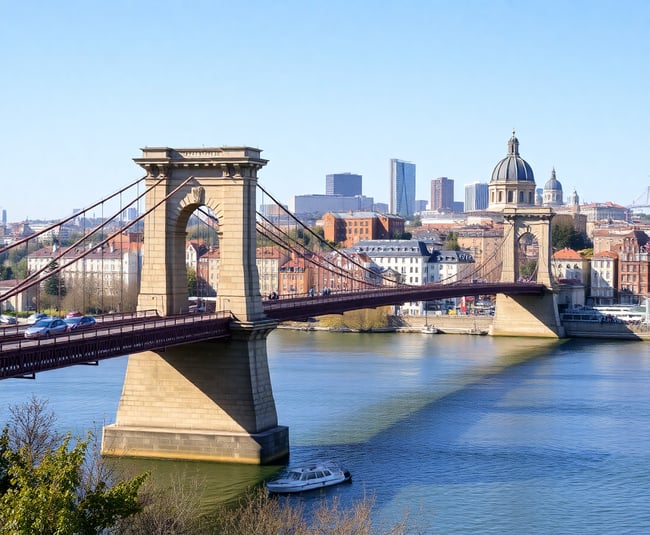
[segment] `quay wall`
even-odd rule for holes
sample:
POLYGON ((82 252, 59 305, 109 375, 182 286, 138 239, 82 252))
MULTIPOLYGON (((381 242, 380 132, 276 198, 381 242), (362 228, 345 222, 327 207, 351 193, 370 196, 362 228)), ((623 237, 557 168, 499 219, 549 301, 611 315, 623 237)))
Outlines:
MULTIPOLYGON (((488 333, 493 322, 493 316, 450 315, 442 316, 403 316, 391 318, 391 326, 387 328, 372 330, 376 332, 419 332, 427 324, 436 328, 439 334, 471 334, 482 335, 488 333)), ((563 321, 567 338, 589 338, 635 340, 643 340, 650 341, 650 329, 639 326, 632 326, 624 324, 569 321, 563 321)), ((284 328, 304 330, 336 330, 321 326, 317 322, 284 322, 278 326, 284 328)))

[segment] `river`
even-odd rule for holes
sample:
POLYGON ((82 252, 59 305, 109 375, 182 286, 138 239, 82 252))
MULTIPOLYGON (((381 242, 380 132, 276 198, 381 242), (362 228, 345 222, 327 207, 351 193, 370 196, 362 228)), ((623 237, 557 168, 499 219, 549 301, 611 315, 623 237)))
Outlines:
MULTIPOLYGON (((399 520, 408 510, 434 534, 573 534, 650 533, 650 424, 650 344, 643 342, 495 338, 487 336, 404 334, 360 334, 275 330, 268 339, 269 362, 279 423, 290 428, 291 464, 317 459, 336 459, 352 472, 354 482, 295 498, 314 504, 326 496, 339 496, 345 505, 370 495, 375 499, 374 519, 386 525, 399 520)), ((0 387, 0 422, 6 421, 8 404, 26 401, 32 393, 48 400, 61 428, 80 434, 114 420, 127 358, 117 358, 92 366, 80 366, 38 374, 35 380, 4 380, 0 387)), ((167 461, 134 461, 139 469, 151 468, 158 477, 173 473, 201 480, 207 504, 233 498, 250 486, 273 474, 279 468, 167 461)))

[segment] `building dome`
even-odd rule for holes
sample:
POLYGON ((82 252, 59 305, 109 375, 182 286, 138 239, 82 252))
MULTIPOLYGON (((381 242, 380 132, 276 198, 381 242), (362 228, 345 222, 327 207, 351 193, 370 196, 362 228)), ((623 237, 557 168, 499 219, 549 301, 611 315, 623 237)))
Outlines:
POLYGON ((491 182, 530 182, 534 183, 534 177, 532 169, 528 163, 519 155, 519 142, 513 129, 513 134, 508 143, 508 155, 500 161, 495 167, 492 173, 491 182))
POLYGON ((543 192, 543 205, 548 206, 555 207, 563 205, 563 191, 561 183, 557 180, 555 168, 553 168, 550 179, 545 184, 543 192))
POLYGON ((544 190, 555 191, 562 191, 562 187, 561 183, 557 180, 556 176, 556 172, 554 168, 553 168, 552 172, 551 177, 546 183, 544 187, 544 190))
POLYGON ((519 154, 519 142, 514 131, 508 143, 508 154, 494 168, 489 186, 489 198, 488 211, 501 211, 511 208, 528 208, 536 206, 536 187, 532 168, 519 154))

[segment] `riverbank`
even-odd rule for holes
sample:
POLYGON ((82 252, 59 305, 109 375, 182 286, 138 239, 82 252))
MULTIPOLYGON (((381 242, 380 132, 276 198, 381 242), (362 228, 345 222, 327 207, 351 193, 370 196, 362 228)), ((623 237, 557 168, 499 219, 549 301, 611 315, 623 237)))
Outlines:
POLYGON ((440 334, 462 334, 487 335, 492 322, 492 316, 438 316, 426 318, 421 316, 390 316, 389 325, 385 327, 363 330, 340 327, 334 328, 321 325, 317 318, 307 322, 282 322, 278 328, 312 331, 346 332, 353 333, 363 332, 382 333, 421 333, 428 327, 433 332, 440 334))
MULTIPOLYGON (((421 316, 393 316, 389 318, 389 326, 364 330, 352 329, 343 327, 333 328, 321 325, 317 318, 307 322, 285 322, 280 324, 279 328, 309 331, 322 331, 355 333, 362 332, 385 333, 422 333, 425 328, 429 327, 432 333, 443 334, 488 335, 493 320, 493 316, 468 316, 435 316, 426 318, 421 316)), ((650 341, 650 331, 646 325, 633 325, 621 323, 604 323, 572 321, 563 322, 568 338, 590 338, 622 340, 650 341)))

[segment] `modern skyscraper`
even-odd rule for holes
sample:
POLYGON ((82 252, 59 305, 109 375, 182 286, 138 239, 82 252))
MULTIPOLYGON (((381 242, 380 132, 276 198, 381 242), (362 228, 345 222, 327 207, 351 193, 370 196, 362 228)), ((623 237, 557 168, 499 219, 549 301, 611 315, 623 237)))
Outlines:
POLYGON ((362 176, 357 174, 347 173, 338 173, 326 175, 326 195, 340 195, 351 196, 362 195, 362 176))
POLYGON ((449 179, 446 177, 440 177, 435 179, 431 180, 431 196, 430 209, 434 211, 445 212, 453 211, 454 197, 454 181, 449 179))
POLYGON ((489 187, 487 183, 474 182, 474 183, 465 185, 465 194, 464 211, 467 212, 486 210, 488 205, 488 193, 489 187))
POLYGON ((399 215, 403 217, 409 217, 415 212, 416 168, 415 164, 397 159, 390 159, 390 201, 389 210, 391 214, 399 215))

